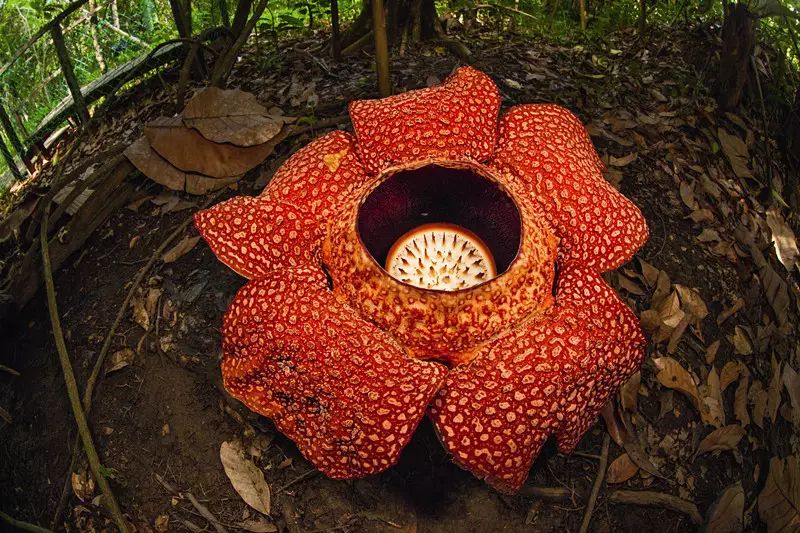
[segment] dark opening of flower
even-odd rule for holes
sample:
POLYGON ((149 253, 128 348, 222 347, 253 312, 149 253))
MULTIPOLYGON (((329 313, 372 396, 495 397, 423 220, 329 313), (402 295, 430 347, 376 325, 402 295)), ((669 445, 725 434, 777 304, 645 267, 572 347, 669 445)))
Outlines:
POLYGON ((379 100, 353 102, 349 108, 356 135, 339 131, 323 136, 289 158, 260 197, 237 197, 197 214, 196 225, 220 259, 249 280, 235 297, 223 321, 223 376, 226 389, 252 409, 271 418, 311 462, 332 478, 355 478, 378 472, 394 464, 426 411, 455 461, 500 490, 516 492, 546 439, 554 434, 562 451, 570 452, 615 391, 641 364, 645 340, 637 319, 599 275, 628 261, 648 236, 641 212, 602 178, 602 165, 581 123, 564 108, 544 104, 516 106, 498 120, 500 98, 492 80, 473 68, 459 68, 443 85, 379 100))
POLYGON ((459 290, 485 282, 506 271, 519 250, 521 230, 520 214, 512 199, 498 183, 467 168, 437 165, 426 165, 416 168, 394 168, 379 179, 377 187, 367 194, 358 214, 358 229, 361 239, 373 258, 395 278, 418 287, 443 290, 459 290))

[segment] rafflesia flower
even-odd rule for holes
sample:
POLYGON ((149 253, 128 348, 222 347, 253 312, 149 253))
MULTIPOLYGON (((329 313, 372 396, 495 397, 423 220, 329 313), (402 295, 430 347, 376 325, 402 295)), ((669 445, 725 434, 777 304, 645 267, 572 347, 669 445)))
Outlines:
POLYGON ((579 120, 562 107, 542 104, 514 106, 498 119, 500 100, 497 88, 483 72, 461 67, 441 85, 383 99, 353 102, 349 109, 355 133, 336 131, 320 137, 290 157, 259 197, 236 197, 197 214, 196 225, 219 259, 249 280, 235 297, 224 319, 222 373, 227 390, 251 409, 273 419, 278 429, 294 441, 309 461, 332 478, 356 478, 379 472, 394 464, 426 412, 454 461, 503 492, 520 488, 536 455, 551 434, 563 452, 570 452, 621 383, 641 365, 645 340, 637 319, 599 275, 628 261, 649 234, 641 212, 602 178, 603 166, 579 120))

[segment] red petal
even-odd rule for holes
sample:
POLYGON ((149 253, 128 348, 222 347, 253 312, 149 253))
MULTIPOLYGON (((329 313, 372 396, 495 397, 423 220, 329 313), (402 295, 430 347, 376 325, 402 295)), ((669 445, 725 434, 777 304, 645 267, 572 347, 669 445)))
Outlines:
POLYGON ((574 115, 562 107, 548 104, 514 106, 500 121, 500 135, 497 152, 491 165, 516 176, 530 185, 561 241, 561 257, 565 259, 578 259, 600 271, 611 270, 628 261, 647 239, 648 233, 646 222, 639 209, 610 185, 602 176, 603 166, 584 127, 574 115))
POLYGON ((318 220, 322 220, 339 211, 340 207, 353 199, 354 194, 367 178, 359 159, 353 134, 341 131, 334 131, 316 139, 295 153, 278 169, 262 195, 267 195, 275 199, 289 202, 313 214, 318 220))
POLYGON ((500 102, 498 90, 490 78, 483 73, 470 67, 460 67, 441 86, 411 91, 383 99, 354 101, 350 104, 349 111, 358 142, 358 149, 366 170, 373 175, 394 164, 431 159, 463 160, 468 159, 480 162, 488 159, 494 151, 497 138, 497 120, 500 102))
POLYGON ((430 400, 442 383, 446 369, 442 365, 412 360, 392 338, 338 302, 327 288, 324 273, 309 269, 296 269, 273 273, 262 279, 250 282, 240 290, 230 307, 224 321, 222 374, 227 390, 251 409, 273 419, 279 430, 293 440, 307 459, 328 476, 336 478, 355 478, 382 471, 395 463, 403 447, 407 444, 430 400))
POLYGON ((319 225, 309 212, 284 202, 275 202, 267 198, 239 196, 220 203, 195 215, 195 224, 200 233, 220 260, 245 278, 258 278, 275 269, 300 266, 310 264, 318 253, 322 236, 319 225))
POLYGON ((549 435, 556 434, 562 451, 570 451, 586 429, 594 423, 600 410, 610 396, 641 363, 645 339, 635 316, 597 274, 582 266, 567 266, 561 274, 555 306, 546 313, 484 347, 471 364, 451 371, 430 412, 441 438, 458 463, 501 491, 514 492, 524 483, 531 465, 549 435))

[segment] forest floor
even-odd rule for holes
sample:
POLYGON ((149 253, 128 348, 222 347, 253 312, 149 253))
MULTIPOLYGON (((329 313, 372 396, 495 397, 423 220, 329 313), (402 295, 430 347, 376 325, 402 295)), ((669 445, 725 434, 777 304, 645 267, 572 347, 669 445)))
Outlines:
MULTIPOLYGON (((758 106, 740 114, 718 113, 709 94, 716 41, 701 32, 655 30, 642 41, 626 33, 610 37, 610 45, 565 47, 538 39, 478 34, 470 41, 475 63, 499 84, 505 107, 526 102, 556 102, 579 114, 608 167, 607 178, 643 210, 651 231, 650 240, 633 261, 608 278, 641 317, 652 339, 641 374, 623 390, 618 417, 626 423, 608 453, 609 469, 592 519, 592 531, 684 531, 696 529, 699 516, 716 532, 737 521, 747 530, 766 530, 757 498, 798 510, 769 489, 782 458, 800 453, 797 431, 800 420, 797 265, 790 226, 770 195, 767 176, 781 173, 780 164, 765 149, 758 106), (692 503, 680 513, 670 501, 647 506, 618 503, 620 489, 658 492, 692 503)), ((259 531, 577 531, 596 475, 606 426, 599 421, 579 443, 579 454, 564 456, 550 443, 534 464, 525 489, 516 496, 501 495, 450 462, 428 421, 423 422, 397 465, 379 475, 356 481, 333 481, 317 473, 267 419, 250 414, 221 392, 219 371, 221 315, 244 280, 220 263, 202 241, 173 263, 157 263, 117 332, 109 368, 97 392, 90 420, 101 457, 125 513, 138 530, 200 531, 214 529, 201 510, 208 510, 225 529, 259 531), (240 439, 272 488, 272 516, 259 518, 235 492, 220 462, 220 444, 240 439), (540 498, 533 487, 553 487, 554 498, 540 498)), ((0 425, 0 509, 17 518, 49 525, 67 473, 75 431, 42 294, 1 335, 0 362, 20 375, 0 371, 0 404, 14 420, 0 425)), ((56 275, 59 304, 70 354, 82 385, 135 274, 166 236, 206 200, 170 193, 151 183, 143 199, 116 213, 56 275)), ((271 42, 257 40, 237 66, 229 85, 253 92, 263 103, 280 106, 287 115, 340 116, 350 100, 375 96, 372 56, 362 53, 339 64, 302 50, 316 41, 289 43, 277 54, 271 42)), ((137 138, 145 121, 173 110, 175 75, 167 74, 159 81, 136 89, 87 137, 88 154, 107 143, 137 138)), ((438 83, 459 63, 441 47, 425 46, 391 60, 395 92, 438 83)), ((74 476, 67 513, 58 528, 86 531, 114 529, 100 510, 83 464, 81 476, 74 476)), ((222 197, 260 192, 282 160, 322 131, 315 131, 286 143, 222 197)))

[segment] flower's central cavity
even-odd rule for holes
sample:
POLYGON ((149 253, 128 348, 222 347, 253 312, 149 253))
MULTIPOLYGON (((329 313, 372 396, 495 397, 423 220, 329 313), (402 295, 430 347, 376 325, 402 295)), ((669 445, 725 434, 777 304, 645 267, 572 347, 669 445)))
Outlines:
POLYGON ((518 253, 521 235, 520 214, 514 202, 502 188, 493 181, 471 169, 428 164, 419 168, 396 171, 367 196, 358 213, 358 229, 362 241, 372 256, 393 277, 405 283, 423 288, 447 291, 462 290, 490 280, 506 271, 518 253))

